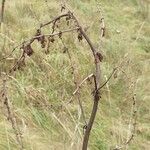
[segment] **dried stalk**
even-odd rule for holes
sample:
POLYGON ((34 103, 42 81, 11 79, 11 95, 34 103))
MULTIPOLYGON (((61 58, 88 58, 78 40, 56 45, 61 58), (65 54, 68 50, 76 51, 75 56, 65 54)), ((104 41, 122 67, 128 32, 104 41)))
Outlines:
POLYGON ((2 22, 3 24, 4 18, 4 14, 5 4, 5 0, 2 0, 1 15, 1 19, 0 26, 1 27, 2 22))
POLYGON ((115 146, 117 147, 112 150, 119 150, 124 148, 130 144, 130 143, 133 139, 135 135, 136 129, 137 114, 136 98, 136 94, 134 94, 132 98, 133 103, 132 104, 132 110, 131 123, 132 127, 133 125, 131 132, 130 130, 131 134, 130 135, 124 143, 120 146, 115 146))
MULTIPOLYGON (((75 15, 70 11, 69 12, 61 15, 48 22, 44 24, 41 24, 40 29, 37 30, 38 35, 35 36, 25 41, 15 48, 21 47, 19 48, 23 49, 23 52, 20 58, 17 62, 12 68, 11 70, 13 70, 17 68, 19 63, 25 60, 25 57, 26 53, 29 57, 33 52, 31 45, 35 40, 37 40, 42 43, 41 44, 43 47, 43 38, 47 36, 47 37, 51 37, 57 35, 61 38, 62 33, 64 33, 69 32, 77 30, 79 34, 78 36, 79 42, 83 38, 85 39, 91 50, 93 55, 95 67, 95 73, 91 75, 94 77, 95 90, 94 95, 94 99, 93 106, 90 118, 85 128, 85 132, 83 141, 82 150, 87 150, 90 133, 95 119, 98 107, 98 105, 100 97, 99 89, 100 85, 100 62, 101 62, 103 58, 101 53, 96 50, 93 44, 88 36, 83 29, 75 15), (68 17, 70 19, 74 20, 76 24, 76 28, 66 30, 55 33, 54 33, 56 22, 62 18, 64 17, 68 17), (52 34, 41 34, 41 28, 51 24, 52 24, 52 34), (41 39, 42 37, 42 41, 41 39)), ((76 85, 76 88, 78 88, 78 85, 76 85)), ((78 93, 78 89, 77 92, 75 93, 78 93)))
MULTIPOLYGON (((81 84, 84 84, 82 83, 79 84, 76 78, 75 68, 73 63, 71 55, 68 49, 65 45, 62 39, 60 40, 62 41, 65 51, 67 52, 71 65, 73 77, 74 83, 77 89, 78 89, 79 85, 81 88, 81 84)), ((76 93, 77 95, 77 97, 79 105, 82 115, 85 125, 87 125, 86 119, 84 111, 81 100, 80 101, 80 96, 79 89, 78 92, 77 90, 75 94, 73 91, 73 94, 72 98, 76 93)))
POLYGON ((85 78, 84 78, 80 84, 78 86, 73 93, 74 96, 77 92, 78 92, 81 87, 86 81, 92 79, 90 78, 94 77, 94 74, 91 74, 89 75, 85 78))
POLYGON ((71 11, 70 13, 74 21, 75 20, 77 24, 77 25, 79 28, 79 30, 82 35, 83 36, 90 47, 91 51, 92 51, 95 63, 95 73, 94 77, 95 83, 95 92, 96 90, 94 97, 94 102, 91 115, 88 123, 86 127, 86 128, 83 141, 82 150, 87 150, 89 138, 92 127, 94 122, 98 107, 99 100, 100 98, 98 89, 100 85, 100 63, 101 59, 99 59, 99 55, 102 55, 94 48, 93 44, 85 32, 80 25, 79 22, 75 16, 71 11))
POLYGON ((7 79, 5 75, 5 78, 3 80, 3 87, 2 96, 4 100, 3 102, 7 111, 7 115, 8 115, 7 117, 10 122, 15 134, 17 143, 18 143, 18 146, 20 150, 23 150, 23 144, 22 140, 21 133, 20 133, 16 123, 16 120, 13 113, 10 105, 10 101, 7 95, 7 90, 6 83, 7 79))

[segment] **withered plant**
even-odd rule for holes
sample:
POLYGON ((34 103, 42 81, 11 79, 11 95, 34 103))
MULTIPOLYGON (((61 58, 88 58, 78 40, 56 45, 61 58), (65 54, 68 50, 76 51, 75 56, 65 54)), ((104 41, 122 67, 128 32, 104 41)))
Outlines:
MULTIPOLYGON (((11 75, 15 73, 15 71, 22 69, 26 64, 26 60, 29 56, 30 57, 36 53, 34 49, 32 44, 35 43, 40 43, 41 47, 45 49, 46 54, 50 53, 49 49, 50 49, 52 43, 53 43, 57 42, 56 35, 60 39, 64 46, 64 53, 67 53, 68 56, 71 64, 72 72, 75 86, 75 90, 72 95, 69 102, 67 103, 72 103, 72 97, 76 94, 78 98, 78 102, 85 122, 84 129, 84 134, 82 146, 82 150, 87 150, 90 135, 91 131, 96 115, 98 109, 98 105, 101 97, 101 93, 100 91, 108 82, 111 78, 116 72, 119 69, 123 62, 117 67, 115 67, 105 83, 101 84, 101 71, 100 66, 103 59, 103 57, 100 51, 96 49, 93 43, 88 35, 81 25, 78 19, 72 11, 67 8, 63 5, 61 8, 61 14, 53 19, 45 23, 42 23, 38 29, 36 31, 35 35, 32 37, 24 41, 13 49, 12 52, 16 50, 16 49, 20 49, 22 52, 20 56, 16 62, 9 70, 9 72, 7 72, 7 75, 11 75), (79 83, 76 78, 75 70, 70 52, 64 42, 62 37, 69 32, 75 32, 77 33, 77 37, 79 42, 83 40, 84 39, 89 46, 93 56, 93 63, 95 67, 95 72, 89 75, 85 78, 79 83), (85 113, 81 102, 80 95, 80 89, 85 82, 87 81, 91 81, 92 79, 94 84, 94 89, 91 93, 93 97, 93 104, 91 113, 88 122, 85 119, 85 113), (59 26, 58 28, 58 23, 60 23, 60 20, 65 20, 68 27, 68 29, 60 30, 59 26), (52 27, 51 28, 51 32, 45 33, 44 34, 43 29, 48 26, 52 27), (71 21, 73 25, 69 25, 71 21)), ((100 29, 101 33, 100 34, 101 38, 105 36, 105 27, 104 18, 100 19, 102 26, 100 29)), ((20 142, 21 141, 18 136, 16 136, 18 140, 16 141, 20 142)), ((4 94, 4 99, 7 100, 6 94, 4 94)), ((131 138, 125 143, 129 143, 132 138, 131 136, 131 138)), ((9 112, 9 108, 7 104, 8 113, 11 115, 9 112)), ((14 126, 13 120, 12 119, 12 126, 14 126)), ((19 144, 22 145, 22 142, 19 144)))

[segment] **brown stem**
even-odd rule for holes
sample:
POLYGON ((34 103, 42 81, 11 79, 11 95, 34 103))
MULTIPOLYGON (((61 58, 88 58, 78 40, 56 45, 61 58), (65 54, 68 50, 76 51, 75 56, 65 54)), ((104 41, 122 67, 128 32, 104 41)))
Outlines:
POLYGON ((40 28, 42 28, 60 19, 60 18, 68 16, 68 13, 64 13, 66 14, 63 14, 59 16, 58 16, 50 21, 44 24, 41 24, 40 28))
POLYGON ((3 101, 4 104, 6 108, 7 112, 8 119, 10 122, 16 136, 16 140, 18 144, 19 149, 22 150, 23 150, 23 143, 22 139, 21 134, 19 131, 18 126, 17 126, 15 117, 12 110, 11 111, 10 101, 7 95, 6 79, 6 76, 4 76, 3 83, 3 87, 2 96, 4 100, 3 101))
POLYGON ((4 19, 4 12, 5 4, 5 0, 2 0, 1 15, 1 19, 0 26, 1 28, 1 25, 4 19))
POLYGON ((117 70, 117 66, 116 68, 114 68, 108 79, 98 88, 98 90, 102 89, 109 81, 116 71, 117 70))
MULTIPOLYGON (((100 85, 100 62, 99 58, 97 54, 97 50, 94 47, 91 41, 85 32, 80 25, 77 19, 71 11, 70 13, 72 17, 76 22, 78 27, 79 27, 79 30, 85 39, 88 44, 89 45, 94 57, 95 65, 95 71, 96 71, 94 79, 95 83, 95 87, 94 102, 90 118, 88 124, 87 124, 85 132, 83 141, 82 150, 87 150, 89 138, 92 127, 95 119, 98 107, 99 100, 100 98, 98 89, 100 85)), ((101 55, 100 52, 99 54, 101 55)))

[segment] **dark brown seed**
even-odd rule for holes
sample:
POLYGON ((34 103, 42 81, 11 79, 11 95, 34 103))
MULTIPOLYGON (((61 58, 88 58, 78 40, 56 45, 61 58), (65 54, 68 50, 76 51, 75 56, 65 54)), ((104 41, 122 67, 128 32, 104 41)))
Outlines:
POLYGON ((62 32, 60 31, 58 36, 59 36, 60 39, 62 36, 62 32))
POLYGON ((80 34, 79 32, 78 37, 79 42, 82 41, 83 38, 81 32, 80 34))
POLYGON ((54 43, 53 42, 55 41, 54 37, 50 37, 50 42, 54 43))
MULTIPOLYGON (((41 34, 41 30, 39 29, 37 29, 37 31, 35 35, 36 36, 40 36, 41 34)), ((39 37, 35 38, 39 41, 40 41, 41 37, 39 37)))
POLYGON ((96 53, 96 54, 100 62, 102 62, 103 58, 102 54, 99 52, 96 53))
POLYGON ((33 54, 33 50, 30 44, 29 44, 25 46, 24 45, 23 49, 25 53, 29 56, 31 56, 33 54))

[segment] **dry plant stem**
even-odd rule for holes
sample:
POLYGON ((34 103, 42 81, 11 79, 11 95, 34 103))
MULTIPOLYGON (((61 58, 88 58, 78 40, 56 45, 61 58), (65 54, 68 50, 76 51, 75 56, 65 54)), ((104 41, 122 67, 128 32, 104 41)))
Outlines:
POLYGON ((81 89, 82 85, 88 80, 90 80, 93 76, 94 78, 94 74, 90 74, 90 75, 83 79, 82 81, 74 91, 71 97, 67 103, 68 104, 72 102, 73 100, 73 96, 75 96, 77 92, 81 89))
POLYGON ((135 134, 136 128, 137 113, 136 102, 136 94, 134 94, 132 100, 133 100, 132 107, 132 117, 131 115, 133 130, 132 128, 131 134, 125 142, 120 146, 115 146, 117 147, 112 150, 119 150, 124 148, 128 145, 130 144, 130 143, 133 139, 135 134))
POLYGON ((82 81, 78 86, 73 93, 74 96, 78 91, 79 91, 81 87, 86 81, 92 79, 90 78, 94 77, 94 74, 90 74, 90 75, 83 79, 82 81))
POLYGON ((55 22, 61 18, 68 16, 68 13, 64 13, 66 14, 63 14, 59 16, 56 17, 50 21, 44 24, 41 24, 40 28, 42 28, 54 22, 55 22))
MULTIPOLYGON (((70 61, 73 74, 74 82, 75 85, 78 89, 79 85, 78 87, 78 80, 77 82, 75 74, 75 70, 72 60, 71 55, 67 47, 66 50, 70 61)), ((81 100, 80 99, 80 93, 79 92, 75 92, 77 93, 77 97, 78 101, 81 111, 83 119, 86 125, 87 125, 86 120, 85 114, 84 111, 81 100)), ((63 43, 62 39, 61 38, 61 40, 62 42, 65 47, 64 41, 63 43)), ((75 95, 74 92, 73 95, 75 95)), ((80 84, 80 86, 81 86, 81 85, 80 84)))
POLYGON ((109 81, 111 78, 115 73, 117 69, 117 68, 118 67, 114 68, 108 79, 98 88, 98 90, 102 89, 109 81))
POLYGON ((2 0, 1 15, 1 19, 0 26, 1 27, 2 22, 3 24, 4 18, 4 14, 5 4, 5 0, 2 0))
MULTIPOLYGON (((20 46, 20 50, 24 44, 28 42, 30 42, 28 44, 30 45, 31 44, 38 38, 44 36, 55 36, 60 34, 60 32, 58 32, 57 33, 49 34, 42 35, 38 36, 36 36, 30 39, 25 41, 18 46, 16 48, 20 46)), ((9 73, 11 73, 16 66, 17 68, 18 63, 22 61, 22 59, 25 59, 25 52, 23 51, 20 57, 13 67, 9 70, 9 73)), ((75 29, 70 29, 62 31, 61 32, 62 33, 70 32, 76 30, 78 30, 78 28, 73 28, 75 29)), ((13 52, 15 50, 14 48, 13 52)), ((6 56, 5 58, 7 58, 6 56)))
MULTIPOLYGON (((108 78, 98 89, 99 90, 103 88, 109 81, 112 77, 117 71, 119 69, 124 73, 125 73, 121 68, 122 66, 125 62, 125 60, 122 60, 120 64, 116 67, 115 67, 111 73, 108 78)), ((96 91, 91 92, 94 93, 96 91)))
POLYGON ((4 100, 4 104, 6 107, 7 112, 8 116, 8 120, 10 120, 10 122, 15 133, 16 139, 19 146, 19 149, 22 150, 23 150, 23 144, 21 136, 18 130, 17 124, 16 123, 16 119, 15 119, 12 111, 10 106, 10 102, 7 96, 6 80, 6 76, 3 80, 3 89, 2 96, 4 100))
POLYGON ((94 77, 95 85, 95 92, 96 90, 94 97, 94 102, 91 115, 88 123, 86 127, 86 128, 83 141, 82 150, 87 150, 89 138, 92 127, 95 119, 98 107, 99 100, 100 98, 99 94, 98 89, 100 85, 100 61, 97 56, 97 52, 93 45, 91 41, 80 25, 77 19, 74 15, 74 14, 70 12, 70 13, 72 17, 76 22, 78 27, 79 27, 79 30, 83 36, 90 47, 94 57, 95 65, 96 72, 94 77))
MULTIPOLYGON (((1 61, 8 58, 10 55, 11 57, 11 55, 17 48, 21 49, 24 44, 31 44, 38 38, 45 36, 45 37, 48 36, 46 37, 52 36, 56 36, 60 34, 60 32, 55 32, 57 33, 49 34, 44 34, 39 36, 35 36, 31 38, 26 40, 20 44, 13 48, 13 49, 9 55, 1 59, 0 60, 1 61)), ((64 33, 75 31, 76 31, 80 28, 77 27, 77 28, 70 29, 62 31, 61 30, 61 34, 64 33)))
POLYGON ((104 18, 101 18, 101 25, 102 23, 101 32, 101 37, 104 37, 105 35, 105 25, 104 18))
MULTIPOLYGON (((100 6, 98 6, 98 12, 99 12, 101 16, 100 21, 101 25, 100 29, 101 33, 100 34, 100 38, 104 37, 105 35, 105 30, 106 30, 104 18, 102 12, 102 10, 100 6)), ((98 5, 98 4, 97 3, 97 5, 98 5)))
MULTIPOLYGON (((52 36, 56 36, 60 34, 60 32, 55 32, 57 33, 49 34, 45 34, 37 36, 35 36, 25 41, 18 46, 18 47, 21 46, 22 46, 26 43, 31 44, 35 41, 33 40, 37 40, 35 39, 45 36, 49 36, 47 37, 52 36), (28 42, 29 42, 30 43, 28 43, 28 42)), ((64 33, 70 32, 78 30, 78 28, 72 28, 74 29, 69 29, 61 31, 61 34, 64 33)))
MULTIPOLYGON (((68 29, 68 30, 61 31, 61 35, 63 33, 70 32, 75 30, 79 31, 82 36, 83 36, 90 48, 92 52, 94 59, 95 67, 95 71, 94 80, 95 86, 94 99, 93 106, 90 118, 88 123, 87 124, 85 132, 83 141, 82 150, 87 150, 90 133, 95 119, 98 107, 99 100, 100 98, 98 88, 99 90, 100 84, 100 61, 102 60, 101 57, 102 56, 100 52, 96 52, 98 51, 95 49, 93 44, 85 32, 80 25, 77 19, 74 14, 70 11, 68 13, 64 14, 61 15, 55 18, 51 21, 42 25, 41 23, 40 29, 52 23, 53 23, 53 30, 52 34, 47 34, 36 36, 33 37, 25 41, 17 47, 20 47, 22 50, 22 47, 26 44, 30 45, 29 46, 37 39, 44 36, 51 36, 60 35, 60 32, 56 33, 53 33, 55 28, 55 24, 60 18, 68 16, 69 18, 73 19, 76 23, 76 28, 72 29, 68 29)), ((24 50, 23 53, 19 60, 17 61, 16 66, 24 57, 24 50)))
POLYGON ((23 59, 25 59, 25 52, 23 51, 20 57, 15 64, 9 71, 10 74, 17 66, 22 60, 23 59))

